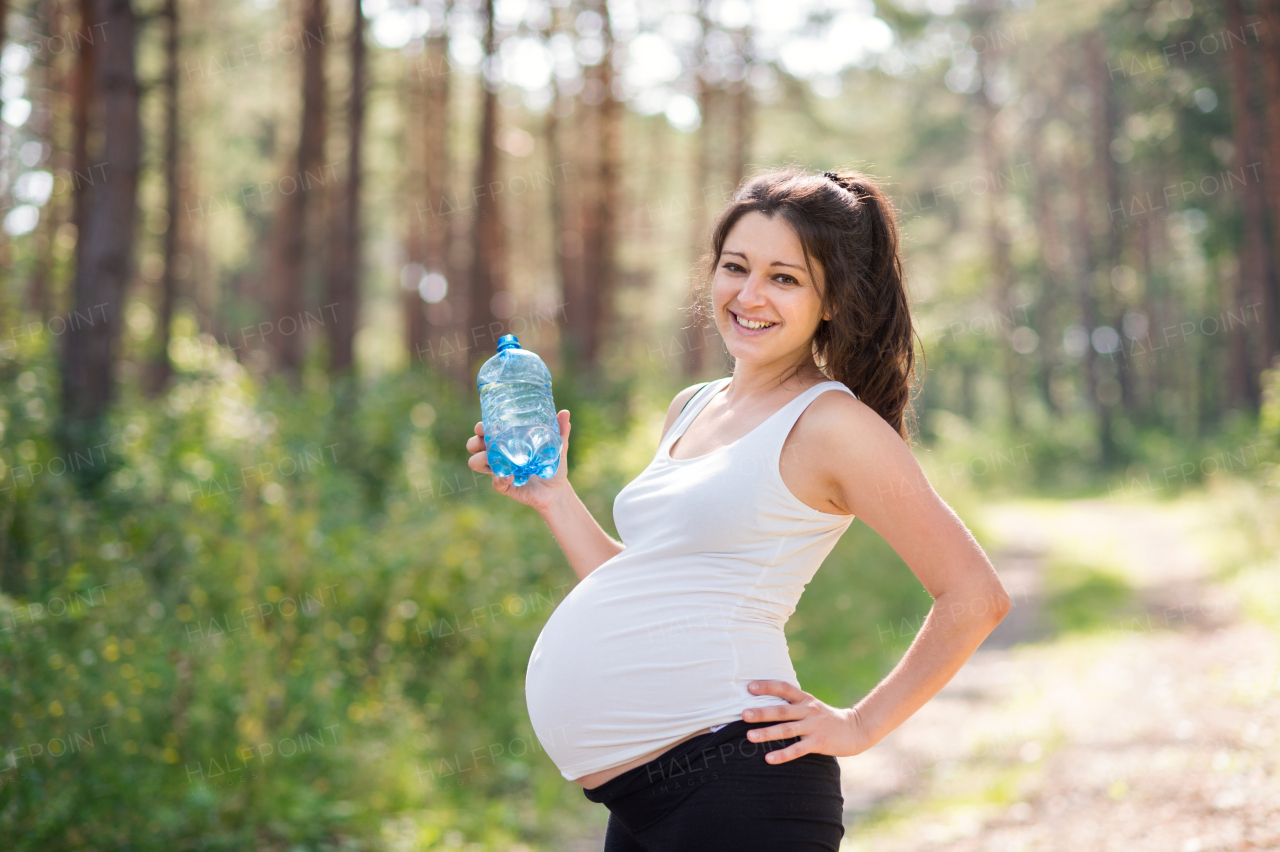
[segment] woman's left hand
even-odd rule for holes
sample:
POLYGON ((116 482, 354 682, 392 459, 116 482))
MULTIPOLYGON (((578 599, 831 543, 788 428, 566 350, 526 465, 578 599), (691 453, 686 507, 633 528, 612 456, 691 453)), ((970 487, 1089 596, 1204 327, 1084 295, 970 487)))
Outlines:
POLYGON ((762 742, 799 737, 800 741, 766 754, 766 760, 773 764, 784 763, 810 753, 838 756, 851 756, 863 752, 873 744, 863 728, 857 709, 832 707, 785 681, 763 680, 750 683, 749 688, 753 695, 775 695, 788 701, 789 705, 774 705, 744 710, 743 719, 748 722, 783 721, 777 726, 748 729, 747 738, 753 742, 762 742))

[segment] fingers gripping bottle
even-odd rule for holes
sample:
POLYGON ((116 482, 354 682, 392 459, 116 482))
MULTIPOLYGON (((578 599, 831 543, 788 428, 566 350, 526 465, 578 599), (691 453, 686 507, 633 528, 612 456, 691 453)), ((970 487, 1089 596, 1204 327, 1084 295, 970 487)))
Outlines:
POLYGON ((497 353, 480 368, 477 379, 488 462, 491 469, 498 476, 514 475, 513 485, 522 486, 533 474, 545 479, 553 478, 558 469, 562 442, 553 399, 550 371, 535 353, 522 349, 517 338, 509 334, 498 338, 497 353))

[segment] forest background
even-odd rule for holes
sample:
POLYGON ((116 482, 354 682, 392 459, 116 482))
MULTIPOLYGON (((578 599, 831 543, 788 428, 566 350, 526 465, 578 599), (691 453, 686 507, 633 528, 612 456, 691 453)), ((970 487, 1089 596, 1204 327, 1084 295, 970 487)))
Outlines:
MULTIPOLYGON (((668 402, 682 387, 732 371, 717 331, 692 324, 689 293, 711 221, 745 177, 774 166, 863 170, 883 181, 900 211, 918 339, 917 454, 932 485, 960 512, 993 495, 1162 499, 1226 476, 1273 495, 1280 438, 1280 6, 1264 0, 1023 2, 927 0, 432 2, 289 0, 41 0, 0 4, 0 748, 0 834, 11 849, 554 847, 575 823, 600 817, 547 759, 530 728, 522 694, 525 663, 542 622, 572 586, 572 573, 537 515, 498 496, 466 467, 464 444, 480 414, 473 378, 501 334, 514 333, 552 367, 557 407, 573 411, 572 481, 610 533, 612 496, 651 460, 668 402)), ((882 625, 917 624, 932 601, 893 552, 859 521, 828 560, 787 631, 805 688, 832 703, 852 704, 895 664, 913 635, 882 625)))

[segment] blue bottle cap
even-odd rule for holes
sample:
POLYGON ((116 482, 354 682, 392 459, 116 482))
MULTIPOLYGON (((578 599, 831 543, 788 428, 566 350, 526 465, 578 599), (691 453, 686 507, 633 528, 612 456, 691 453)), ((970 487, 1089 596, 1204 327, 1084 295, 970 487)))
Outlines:
POLYGON ((516 336, 511 334, 507 334, 500 337, 497 342, 497 347, 496 351, 500 353, 509 348, 521 348, 520 344, 516 336))

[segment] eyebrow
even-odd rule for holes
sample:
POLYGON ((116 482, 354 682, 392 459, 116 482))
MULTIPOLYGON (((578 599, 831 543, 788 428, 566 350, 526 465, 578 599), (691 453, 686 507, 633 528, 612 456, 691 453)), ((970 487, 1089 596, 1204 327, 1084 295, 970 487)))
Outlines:
MULTIPOLYGON (((775 261, 770 264, 772 266, 782 266, 794 268, 803 271, 808 271, 802 266, 780 261, 775 261)), ((743 253, 735 251, 726 250, 721 253, 723 254, 736 255, 746 260, 747 256, 743 253)))

